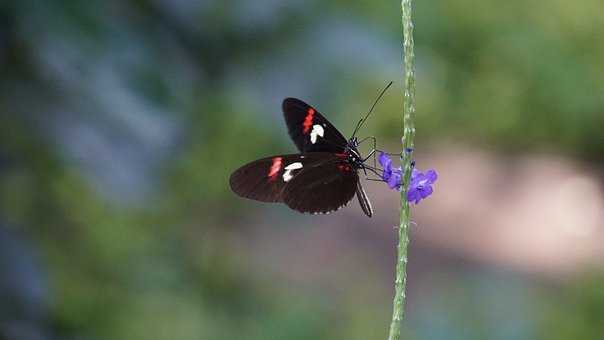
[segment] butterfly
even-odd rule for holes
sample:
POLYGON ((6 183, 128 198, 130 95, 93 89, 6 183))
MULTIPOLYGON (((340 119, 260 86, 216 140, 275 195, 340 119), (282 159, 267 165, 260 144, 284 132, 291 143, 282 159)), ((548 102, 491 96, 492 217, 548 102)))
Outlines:
MULTIPOLYGON (((230 177, 230 186, 233 192, 242 197, 263 202, 283 202, 290 208, 303 213, 324 214, 340 209, 357 196, 362 211, 370 218, 373 214, 372 206, 360 182, 359 171, 375 170, 364 162, 375 153, 375 148, 370 152, 368 157, 363 158, 359 152, 359 141, 355 134, 371 112, 373 107, 366 116, 359 121, 351 138, 347 139, 317 110, 300 99, 287 98, 283 101, 282 108, 289 135, 300 153, 266 157, 247 164, 234 171, 230 177)), ((380 97, 390 85, 381 92, 380 97)))

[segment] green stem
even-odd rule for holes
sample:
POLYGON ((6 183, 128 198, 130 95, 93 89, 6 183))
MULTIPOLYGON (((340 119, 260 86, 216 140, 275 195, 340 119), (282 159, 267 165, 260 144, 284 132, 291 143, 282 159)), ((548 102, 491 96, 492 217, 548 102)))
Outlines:
POLYGON ((403 149, 401 160, 403 168, 403 184, 401 190, 401 204, 400 223, 398 231, 398 240, 395 285, 395 294, 393 302, 393 313, 388 340, 400 340, 401 323, 404 318, 406 279, 407 255, 409 242, 408 233, 410 222, 410 212, 409 203, 406 198, 412 170, 412 152, 414 144, 415 129, 414 125, 415 103, 415 76, 412 10, 412 0, 401 0, 402 14, 403 46, 404 74, 403 122, 404 123, 402 143, 403 149))

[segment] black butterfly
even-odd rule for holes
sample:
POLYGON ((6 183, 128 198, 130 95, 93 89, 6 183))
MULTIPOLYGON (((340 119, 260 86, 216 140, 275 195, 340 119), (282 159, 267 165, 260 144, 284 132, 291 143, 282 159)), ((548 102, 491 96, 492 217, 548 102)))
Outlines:
MULTIPOLYGON (((238 196, 264 202, 283 202, 291 208, 304 213, 328 213, 345 206, 356 194, 363 212, 371 218, 373 211, 370 202, 360 182, 358 171, 375 170, 364 163, 368 158, 362 158, 358 150, 359 140, 354 136, 369 114, 359 121, 352 137, 348 140, 324 117, 314 108, 299 99, 287 98, 283 102, 282 107, 289 134, 301 153, 295 154, 273 156, 254 161, 239 168, 230 177, 230 187, 238 196)), ((375 147, 369 155, 374 155, 375 147)))

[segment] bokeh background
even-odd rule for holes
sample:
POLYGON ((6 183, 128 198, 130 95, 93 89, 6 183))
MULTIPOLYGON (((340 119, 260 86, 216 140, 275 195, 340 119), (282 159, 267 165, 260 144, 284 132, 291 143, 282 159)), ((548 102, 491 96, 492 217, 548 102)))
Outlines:
MULTIPOLYGON (((400 4, 396 1, 210 0, 115 0, 69 1, 4 0, 0 4, 0 339, 385 339, 390 321, 398 195, 379 183, 366 183, 376 216, 366 219, 355 200, 343 210, 327 216, 306 216, 280 206, 239 199, 228 190, 229 172, 244 163, 267 155, 293 152, 279 109, 283 97, 296 96, 314 105, 347 135, 385 83, 395 81, 360 136, 376 135, 382 148, 397 152, 402 128, 400 4)), ((434 167, 441 173, 433 196, 413 210, 405 339, 604 339, 604 26, 601 0, 565 1, 430 0, 416 2, 417 101, 417 167, 434 167)))

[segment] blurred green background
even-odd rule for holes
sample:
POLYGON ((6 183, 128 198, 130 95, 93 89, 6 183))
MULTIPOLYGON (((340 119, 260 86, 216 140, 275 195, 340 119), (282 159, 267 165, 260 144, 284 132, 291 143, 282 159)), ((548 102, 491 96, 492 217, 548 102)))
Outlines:
MULTIPOLYGON (((390 320, 398 196, 383 185, 367 183, 377 215, 367 220, 355 201, 331 216, 304 216, 279 205, 268 205, 237 198, 228 188, 229 172, 248 161, 268 155, 293 152, 279 109, 283 97, 299 97, 319 108, 346 136, 386 82, 396 81, 361 133, 376 136, 381 147, 397 151, 401 130, 401 58, 400 5, 398 1, 156 0, 67 1, 4 0, 0 4, 0 339, 385 339, 390 320)), ((604 222, 602 178, 604 163, 604 29, 602 1, 433 1, 415 3, 417 72, 417 155, 419 168, 436 167, 441 175, 434 195, 414 210, 405 339, 604 339, 604 222)))

